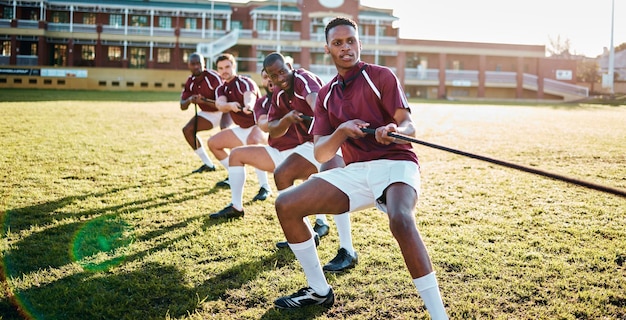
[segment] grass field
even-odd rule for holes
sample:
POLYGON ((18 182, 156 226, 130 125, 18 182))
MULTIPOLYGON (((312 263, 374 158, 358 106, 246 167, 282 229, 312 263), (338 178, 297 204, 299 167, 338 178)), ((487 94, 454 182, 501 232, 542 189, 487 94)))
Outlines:
MULTIPOLYGON (((344 274, 327 275, 338 299, 331 309, 314 307, 290 312, 273 309, 273 300, 307 284, 291 251, 275 249, 274 243, 284 239, 273 208, 274 197, 262 203, 246 203, 246 217, 231 221, 210 221, 207 216, 230 203, 230 191, 212 187, 227 175, 225 170, 195 175, 189 173, 201 163, 184 141, 181 129, 194 111, 181 112, 177 104, 178 94, 126 93, 76 93, 44 91, 0 90, 0 149, 2 215, 0 319, 429 319, 382 213, 371 209, 352 214, 352 235, 360 260, 356 268, 344 274)), ((422 168, 422 196, 416 209, 417 225, 430 251, 446 307, 452 319, 626 319, 626 199, 426 147, 415 146, 422 168)), ((626 108, 594 105, 534 105, 428 104, 419 102, 412 105, 419 139, 621 189, 626 189, 626 108)), ((331 234, 323 239, 318 249, 323 264, 335 255, 339 241, 331 219, 331 234)), ((255 175, 250 168, 243 201, 251 199, 258 189, 255 175)))

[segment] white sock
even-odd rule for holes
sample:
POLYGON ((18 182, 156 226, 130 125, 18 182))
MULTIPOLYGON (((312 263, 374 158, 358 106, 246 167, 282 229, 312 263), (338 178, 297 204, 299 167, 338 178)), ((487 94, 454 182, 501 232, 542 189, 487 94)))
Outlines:
POLYGON ((269 191, 271 191, 271 189, 269 186, 267 172, 259 169, 255 169, 257 176, 259 184, 259 186, 269 191))
POLYGON ((443 304, 439 289, 437 280, 435 276, 435 272, 434 271, 419 278, 413 279, 413 281, 432 319, 437 320, 441 319, 444 320, 449 319, 443 304))
POLYGON ((214 165, 203 146, 202 147, 202 143, 199 148, 193 151, 197 154, 204 164, 210 167, 214 167, 214 165))
POLYGON ((322 221, 326 224, 328 224, 328 221, 325 214, 317 214, 316 216, 316 220, 318 219, 322 221))
POLYGON ((228 170, 229 181, 231 193, 231 201, 235 209, 239 210, 243 210, 243 196, 244 186, 246 178, 246 172, 245 167, 241 166, 230 166, 228 170))
POLYGON ((228 170, 229 166, 229 156, 227 156, 227 157, 221 160, 218 161, 224 166, 224 168, 228 170))
POLYGON ((333 218, 336 225, 339 238, 340 248, 346 249, 354 258, 355 254, 355 250, 353 246, 351 234, 351 224, 349 212, 338 215, 333 215, 333 218))
POLYGON ((327 282, 320 263, 313 237, 310 238, 310 239, 304 242, 295 244, 289 243, 290 248, 303 268, 309 286, 319 295, 327 295, 330 290, 330 287, 327 282))

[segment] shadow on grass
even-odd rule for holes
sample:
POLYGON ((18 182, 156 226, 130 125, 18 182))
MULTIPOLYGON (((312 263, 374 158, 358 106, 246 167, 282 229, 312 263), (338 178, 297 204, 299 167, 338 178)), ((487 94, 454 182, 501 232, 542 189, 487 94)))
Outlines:
MULTIPOLYGON (((159 228, 131 239, 123 238, 134 232, 128 232, 130 227, 120 216, 191 200, 217 191, 213 189, 188 193, 181 197, 173 192, 149 198, 100 208, 68 213, 58 213, 65 207, 88 198, 102 198, 137 186, 133 185, 102 192, 67 197, 33 206, 8 210, 3 213, 3 239, 9 232, 16 233, 29 230, 32 225, 41 226, 23 238, 11 244, 10 249, 4 252, 0 266, 0 276, 5 293, 0 300, 0 313, 4 319, 124 319, 138 319, 161 318, 165 315, 180 317, 193 313, 201 304, 201 299, 213 301, 223 300, 240 307, 240 298, 228 296, 229 290, 240 288, 263 272, 284 266, 294 259, 292 252, 277 251, 261 259, 236 265, 197 285, 191 286, 186 282, 183 271, 173 266, 143 261, 144 257, 157 251, 169 249, 191 235, 186 232, 174 238, 158 241, 164 234, 183 228, 203 217, 191 217, 174 224, 159 228), (72 263, 104 253, 119 257, 118 249, 122 250, 134 241, 155 242, 147 249, 101 263, 81 263, 83 269, 77 272, 72 263), (109 268, 122 263, 141 264, 140 270, 117 273, 108 272, 109 268), (23 282, 21 290, 11 286, 6 279, 13 279, 23 282), (61 223, 66 219, 81 218, 79 222, 61 223), (36 274, 42 272, 50 277, 36 274)), ((284 319, 286 315, 276 310, 269 310, 264 319, 284 319)), ((266 303, 263 298, 244 299, 253 308, 266 303)), ((203 229, 228 221, 205 221, 203 229)), ((302 313, 293 313, 295 319, 303 319, 302 313)))

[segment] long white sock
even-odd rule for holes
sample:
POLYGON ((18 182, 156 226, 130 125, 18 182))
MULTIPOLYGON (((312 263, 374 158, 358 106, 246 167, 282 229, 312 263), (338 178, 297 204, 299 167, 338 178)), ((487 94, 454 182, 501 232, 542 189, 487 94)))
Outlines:
POLYGON ((239 210, 243 210, 243 196, 244 186, 246 178, 246 172, 245 167, 241 166, 232 166, 228 168, 228 172, 231 194, 231 201, 235 209, 239 210))
POLYGON ((226 170, 228 170, 229 166, 229 156, 227 156, 227 157, 221 160, 218 161, 223 165, 226 170))
POLYGON ((310 239, 304 242, 295 244, 289 243, 290 248, 303 268, 308 284, 317 294, 322 295, 328 294, 330 287, 327 282, 320 263, 313 237, 310 238, 310 239))
POLYGON ((448 318, 440 293, 437 280, 434 271, 419 278, 413 279, 413 281, 430 315, 433 320, 447 320, 448 318))
POLYGON ((209 157, 205 149, 201 144, 199 148, 193 151, 199 156, 199 157, 205 165, 212 167, 214 166, 214 165, 212 161, 209 157))
POLYGON ((271 191, 271 189, 269 185, 267 172, 259 169, 255 169, 260 187, 264 188, 269 191, 271 191))
POLYGON ((316 220, 318 219, 322 221, 326 224, 328 224, 328 221, 325 214, 317 214, 316 216, 316 220))
POLYGON ((355 248, 354 250, 351 234, 351 224, 349 212, 338 215, 333 215, 333 219, 336 225, 340 243, 340 247, 346 249, 354 258, 355 248))

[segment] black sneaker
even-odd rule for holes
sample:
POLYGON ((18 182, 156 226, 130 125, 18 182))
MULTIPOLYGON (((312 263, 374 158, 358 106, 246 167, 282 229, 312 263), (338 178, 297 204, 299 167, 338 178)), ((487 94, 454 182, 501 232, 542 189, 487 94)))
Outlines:
POLYGON ((262 186, 256 196, 251 200, 254 201, 263 201, 267 199, 271 194, 271 191, 263 187, 262 186))
POLYGON ((229 179, 230 178, 226 177, 227 178, 221 181, 217 182, 215 186, 217 187, 226 188, 230 188, 229 179))
POLYGON ((326 296, 321 296, 316 293, 312 288, 308 287, 301 289, 297 292, 291 295, 282 297, 275 300, 274 303, 277 308, 284 309, 292 309, 304 307, 314 305, 321 305, 325 307, 331 307, 334 303, 334 293, 331 286, 330 290, 326 296))
POLYGON ((322 237, 326 236, 329 232, 329 227, 324 221, 320 219, 316 219, 313 229, 320 237, 322 237))
MULTIPOLYGON (((280 249, 285 248, 289 248, 289 245, 287 241, 281 241, 283 242, 278 242, 276 243, 276 247, 280 249)), ((316 246, 317 247, 318 247, 320 243, 320 238, 318 234, 316 234, 314 235, 314 239, 316 246)))
POLYGON ((323 266, 323 270, 329 272, 341 272, 355 267, 358 262, 358 256, 356 252, 355 252, 353 257, 345 248, 339 248, 338 253, 330 262, 323 266))
POLYGON ((216 170, 215 166, 209 166, 205 164, 202 165, 202 166, 197 169, 193 170, 192 173, 198 173, 207 172, 216 171, 216 170))
POLYGON ((209 216, 210 219, 231 218, 236 218, 243 217, 244 215, 244 211, 242 210, 240 211, 234 208, 232 204, 231 204, 226 207, 218 212, 214 213, 210 215, 209 216))

